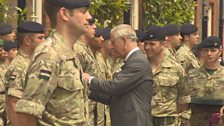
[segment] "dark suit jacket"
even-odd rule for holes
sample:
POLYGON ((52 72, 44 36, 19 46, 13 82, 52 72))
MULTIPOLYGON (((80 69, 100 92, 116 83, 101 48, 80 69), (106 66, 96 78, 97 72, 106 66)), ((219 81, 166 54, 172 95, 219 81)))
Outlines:
POLYGON ((131 54, 130 56, 122 67, 120 72, 115 76, 113 80, 109 81, 102 80, 95 78, 92 79, 89 88, 91 92, 89 95, 90 99, 101 102, 110 106, 111 122, 112 126, 152 126, 151 115, 151 101, 153 90, 152 72, 149 61, 146 57, 142 52, 138 50, 131 54))

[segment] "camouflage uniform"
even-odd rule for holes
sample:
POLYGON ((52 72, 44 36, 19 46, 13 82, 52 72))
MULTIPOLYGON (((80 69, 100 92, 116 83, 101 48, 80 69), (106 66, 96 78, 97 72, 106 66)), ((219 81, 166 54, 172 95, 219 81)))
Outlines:
MULTIPOLYGON (((96 55, 94 55, 86 43, 80 40, 74 45, 74 52, 79 55, 80 62, 82 66, 84 72, 88 73, 94 76, 96 76, 100 78, 105 79, 105 75, 103 71, 104 70, 101 70, 100 66, 96 58, 96 55)), ((98 126, 102 126, 104 125, 104 105, 88 99, 88 85, 89 84, 85 83, 85 93, 84 91, 85 97, 85 102, 88 109, 87 112, 89 116, 88 119, 88 124, 91 126, 97 125, 98 126), (96 121, 97 119, 97 123, 96 125, 96 121), (102 109, 103 111, 101 111, 102 109), (98 113, 99 112, 101 113, 98 113)))
POLYGON ((177 63, 168 57, 164 57, 162 63, 161 63, 159 68, 155 70, 153 74, 154 86, 154 95, 153 95, 151 103, 152 107, 152 112, 153 122, 154 126, 177 126, 178 124, 178 119, 177 104, 185 104, 190 102, 190 97, 186 81, 186 76, 185 76, 183 68, 177 63))
POLYGON ((115 74, 120 71, 122 66, 124 65, 124 61, 123 60, 118 58, 116 61, 115 60, 114 62, 112 58, 107 58, 106 60, 106 64, 109 64, 107 65, 110 71, 110 77, 111 75, 110 79, 112 79, 114 75, 115 74))
POLYGON ((220 108, 221 105, 222 107, 224 96, 224 92, 223 94, 224 86, 224 67, 220 65, 216 71, 212 74, 208 74, 208 73, 204 67, 198 69, 190 70, 188 75, 190 80, 189 82, 190 88, 190 92, 192 99, 191 103, 192 103, 191 107, 192 111, 191 122, 191 126, 208 126, 208 120, 212 113, 217 112, 219 112, 220 108))
POLYGON ((5 84, 6 90, 6 94, 12 96, 13 96, 20 99, 21 98, 22 98, 23 91, 25 82, 26 71, 29 64, 30 60, 29 56, 23 51, 21 50, 19 50, 17 55, 10 64, 10 65, 7 71, 5 76, 7 84, 6 82, 5 84))
POLYGON ((170 58, 172 60, 176 62, 178 62, 178 61, 175 56, 175 52, 173 50, 166 48, 165 47, 164 52, 165 56, 170 58))
POLYGON ((5 108, 5 85, 4 87, 5 81, 5 74, 7 70, 8 66, 8 65, 2 62, 0 65, 0 72, 1 70, 0 75, 0 126, 4 126, 4 123, 6 123, 6 119, 5 108))
POLYGON ((73 50, 66 45, 62 36, 58 33, 54 31, 48 38, 45 42, 41 43, 35 50, 31 59, 30 64, 27 70, 26 82, 24 86, 25 87, 22 99, 19 100, 16 105, 16 112, 26 113, 37 117, 42 119, 45 124, 38 123, 38 125, 49 126, 85 126, 86 124, 84 103, 83 92, 83 86, 81 76, 81 67, 77 57, 74 53, 73 50))
MULTIPOLYGON (((109 64, 107 64, 103 56, 100 52, 97 51, 96 54, 96 59, 100 67, 100 71, 104 77, 103 79, 106 80, 111 79, 111 70, 110 72, 109 67, 110 69, 109 64)), ((111 126, 111 122, 110 115, 109 106, 105 105, 104 106, 104 111, 97 109, 98 111, 98 113, 104 113, 104 114, 106 118, 105 117, 105 122, 106 126, 111 126)), ((99 107, 102 108, 101 105, 102 104, 99 104, 100 106, 97 106, 99 109, 99 107)), ((98 117, 103 115, 98 114, 98 117)))
MULTIPOLYGON (((187 74, 189 70, 193 69, 198 68, 200 67, 199 62, 198 60, 190 49, 184 44, 178 49, 178 51, 176 53, 176 58, 181 65, 182 65, 185 70, 185 71, 187 74)), ((187 111, 182 112, 181 117, 182 118, 181 121, 182 121, 181 126, 189 126, 190 124, 190 122, 191 110, 187 111)))
POLYGON ((185 70, 187 74, 190 69, 199 68, 200 66, 198 60, 193 53, 189 48, 190 47, 187 47, 184 43, 176 53, 176 55, 175 55, 177 60, 180 62, 184 69, 185 69, 185 70))

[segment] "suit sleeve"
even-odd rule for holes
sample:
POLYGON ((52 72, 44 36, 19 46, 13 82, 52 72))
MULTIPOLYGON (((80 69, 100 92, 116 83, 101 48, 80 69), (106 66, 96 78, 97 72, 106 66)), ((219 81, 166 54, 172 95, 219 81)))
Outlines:
POLYGON ((90 91, 89 92, 88 96, 89 98, 89 99, 102 103, 108 105, 110 104, 111 96, 96 92, 90 91))
POLYGON ((140 59, 141 60, 133 60, 128 63, 126 63, 124 68, 122 68, 122 69, 113 80, 108 81, 104 80, 101 80, 97 78, 93 78, 91 81, 89 88, 90 90, 105 94, 110 95, 120 95, 127 92, 131 90, 144 81, 146 80, 143 79, 144 74, 150 74, 150 67, 147 63, 140 59))

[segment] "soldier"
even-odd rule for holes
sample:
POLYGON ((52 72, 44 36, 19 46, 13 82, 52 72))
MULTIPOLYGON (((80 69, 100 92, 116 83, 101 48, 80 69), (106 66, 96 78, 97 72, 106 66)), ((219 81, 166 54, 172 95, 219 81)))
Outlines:
POLYGON ((3 47, 1 52, 2 56, 2 61, 0 65, 0 72, 1 70, 0 75, 0 126, 6 125, 7 120, 6 122, 5 106, 5 86, 4 88, 5 81, 5 77, 4 77, 9 64, 16 55, 17 51, 17 44, 14 42, 8 41, 4 41, 3 47))
POLYGON ((18 46, 16 42, 10 41, 3 41, 4 45, 3 43, 3 47, 6 53, 6 56, 5 63, 7 67, 15 57, 17 53, 18 52, 17 47, 18 46))
POLYGON ((10 41, 14 42, 16 37, 15 35, 15 31, 14 33, 12 25, 5 23, 0 23, 0 39, 2 39, 4 41, 10 41))
MULTIPOLYGON (((93 23, 95 22, 93 18, 92 20, 89 20, 90 24, 90 25, 87 30, 87 31, 80 39, 74 46, 74 51, 79 55, 80 61, 81 64, 84 72, 89 72, 93 74, 94 76, 98 76, 105 79, 105 75, 103 73, 96 56, 98 45, 94 39, 95 32, 97 34, 99 34, 99 29, 98 27, 96 31, 96 25, 93 23)), ((87 110, 89 117, 89 125, 92 126, 103 126, 104 124, 104 105, 88 99, 88 86, 86 82, 85 85, 85 91, 86 103, 88 100, 88 112, 87 110)), ((101 38, 100 41, 102 41, 101 38)))
POLYGON ((176 58, 175 59, 175 54, 177 50, 180 46, 180 43, 182 38, 180 34, 180 29, 178 25, 174 24, 169 24, 165 26, 164 27, 165 31, 166 29, 167 45, 167 46, 164 51, 165 51, 165 55, 169 57, 173 60, 177 62, 178 62, 176 58))
POLYGON ((176 53, 176 57, 177 59, 181 64, 187 73, 190 69, 199 68, 199 65, 198 60, 195 56, 192 51, 192 49, 199 41, 198 29, 195 25, 189 24, 184 24, 181 28, 181 34, 183 42, 182 46, 180 47, 176 53))
POLYGON ((146 32, 146 36, 144 38, 144 46, 146 54, 151 64, 152 69, 153 73, 154 88, 154 92, 151 103, 152 107, 152 113, 153 125, 156 126, 178 126, 178 120, 179 112, 181 112, 188 109, 188 104, 190 101, 190 97, 188 91, 186 80, 186 77, 183 69, 180 64, 177 63, 168 57, 166 56, 165 51, 164 51, 166 47, 165 38, 165 32, 163 28, 159 27, 152 27, 147 30, 150 30, 146 32))
MULTIPOLYGON (((183 42, 183 43, 179 49, 178 49, 176 53, 176 57, 177 61, 181 64, 187 74, 190 69, 200 68, 199 62, 195 55, 193 53, 193 47, 199 42, 198 29, 195 25, 189 24, 184 24, 181 28, 181 34, 183 42)), ((188 111, 184 111, 181 115, 181 126, 189 126, 190 124, 190 118, 191 112, 190 110, 188 111)))
POLYGON ((26 22, 18 26, 17 30, 17 34, 18 46, 19 50, 17 56, 13 60, 8 68, 7 72, 6 73, 6 81, 7 83, 5 84, 6 90, 6 96, 7 96, 6 100, 6 104, 7 114, 9 118, 10 124, 12 126, 16 126, 17 114, 15 110, 15 106, 17 101, 22 97, 25 81, 25 79, 26 71, 30 61, 30 58, 33 52, 37 45, 44 41, 44 28, 41 24, 34 22, 26 22))
POLYGON ((191 126, 209 126, 208 121, 210 116, 215 112, 219 112, 220 108, 223 104, 224 95, 223 91, 224 87, 224 67, 219 64, 219 59, 222 53, 222 43, 220 39, 215 36, 211 36, 202 41, 201 46, 202 49, 205 57, 204 58, 204 65, 201 67, 197 69, 193 69, 189 71, 188 78, 189 76, 190 93, 192 98, 191 105, 192 115, 190 120, 191 124, 191 126))
POLYGON ((84 34, 89 26, 88 20, 91 19, 88 9, 90 2, 89 0, 45 0, 45 8, 51 22, 51 26, 54 28, 48 38, 36 48, 33 54, 28 68, 24 86, 24 90, 22 98, 16 103, 17 120, 17 124, 21 126, 85 126, 86 124, 85 110, 83 94, 83 87, 81 75, 81 66, 77 57, 74 53, 73 46, 75 42, 79 39, 82 34, 84 34), (40 123, 37 121, 38 117, 42 122, 40 123))

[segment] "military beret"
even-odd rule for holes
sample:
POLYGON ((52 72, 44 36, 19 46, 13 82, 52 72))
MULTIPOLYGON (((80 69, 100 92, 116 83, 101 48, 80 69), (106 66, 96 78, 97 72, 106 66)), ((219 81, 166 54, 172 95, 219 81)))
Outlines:
POLYGON ((32 22, 31 21, 23 23, 17 27, 17 32, 20 33, 44 33, 45 29, 44 26, 36 22, 32 22))
POLYGON ((102 36, 103 32, 103 29, 97 26, 95 32, 95 37, 98 37, 102 36))
POLYGON ((190 24, 184 24, 181 28, 181 32, 180 30, 181 34, 189 34, 197 32, 198 30, 197 26, 190 24))
POLYGON ((147 40, 159 40, 157 41, 161 40, 165 40, 166 34, 166 30, 165 32, 164 28, 157 26, 153 26, 149 27, 143 39, 144 41, 147 40))
POLYGON ((0 35, 5 35, 11 33, 12 33, 13 28, 12 25, 5 23, 0 23, 0 35))
POLYGON ((3 41, 4 40, 0 39, 0 47, 3 47, 3 41))
POLYGON ((174 24, 169 24, 165 26, 164 27, 165 31, 166 29, 166 35, 174 35, 180 32, 180 27, 178 25, 174 24))
POLYGON ((206 38, 200 43, 200 47, 203 48, 221 48, 222 46, 222 41, 216 36, 210 36, 206 38))
POLYGON ((146 33, 143 31, 139 29, 140 30, 135 30, 138 40, 138 42, 142 42, 144 37, 145 37, 146 33))
POLYGON ((88 7, 90 4, 90 0, 47 0, 48 2, 57 6, 59 6, 71 9, 74 8, 88 7))
POLYGON ((8 51, 14 48, 17 48, 17 43, 16 42, 8 41, 4 41, 3 44, 4 42, 3 47, 5 51, 8 51))
POLYGON ((110 36, 111 28, 107 27, 107 28, 102 29, 102 36, 104 39, 105 40, 111 39, 110 38, 110 36))

